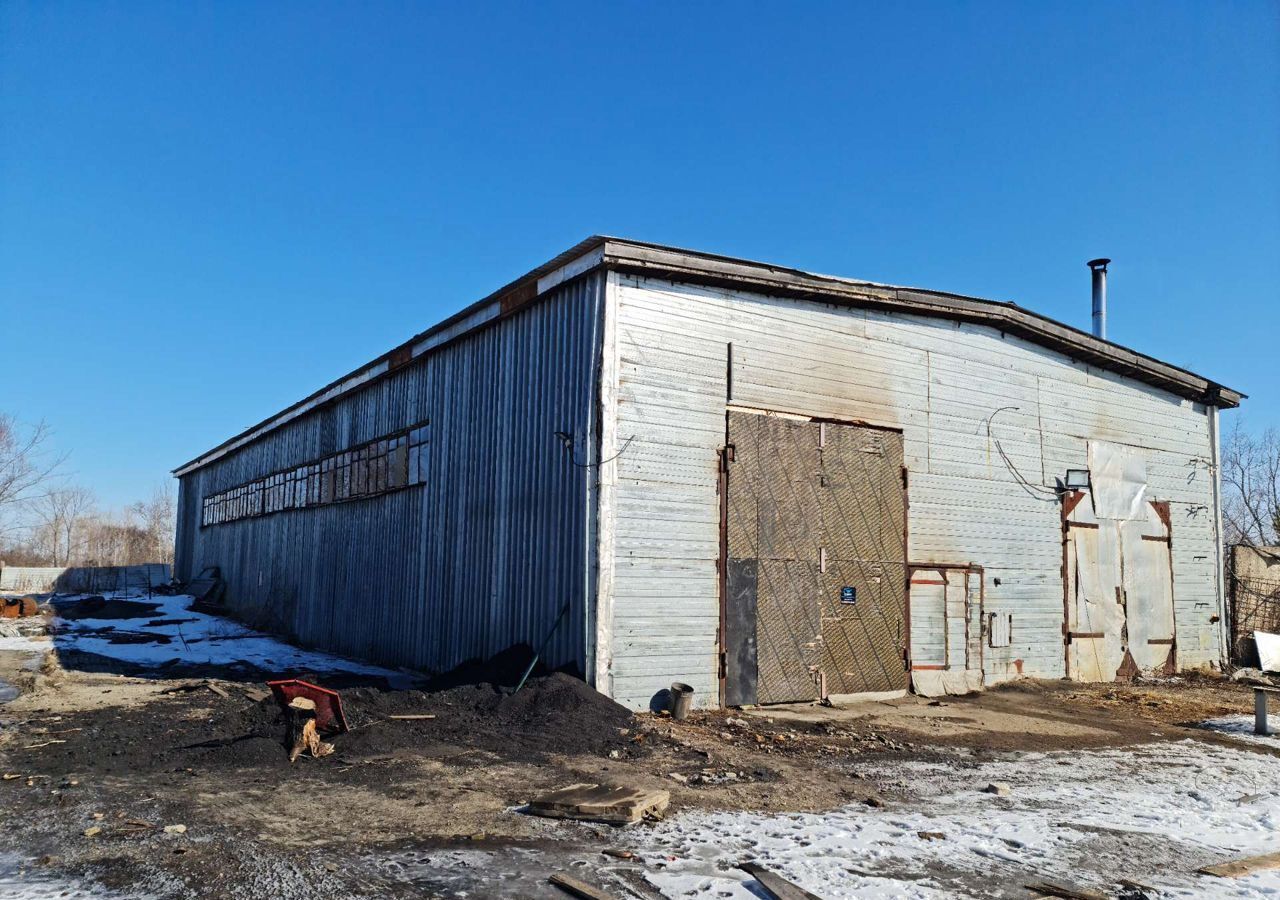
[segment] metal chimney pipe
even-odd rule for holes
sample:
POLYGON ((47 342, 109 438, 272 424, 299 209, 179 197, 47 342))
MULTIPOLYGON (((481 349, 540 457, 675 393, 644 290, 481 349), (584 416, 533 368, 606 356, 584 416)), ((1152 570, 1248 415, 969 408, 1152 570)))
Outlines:
POLYGON ((1105 258, 1098 258, 1087 262, 1092 274, 1092 332, 1095 337, 1106 340, 1107 266, 1112 260, 1105 258))

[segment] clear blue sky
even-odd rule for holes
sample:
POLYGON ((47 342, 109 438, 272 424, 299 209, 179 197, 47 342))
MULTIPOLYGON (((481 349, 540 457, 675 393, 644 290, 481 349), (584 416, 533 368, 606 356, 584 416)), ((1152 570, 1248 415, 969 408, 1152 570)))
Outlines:
POLYGON ((597 231, 861 277, 1007 299, 1087 329, 1089 257, 1113 256, 1111 337, 1249 393, 1247 421, 1280 424, 1275 355, 1280 277, 1280 6, 1273 2, 790 4, 4 3, 0 13, 0 410, 51 424, 76 476, 113 505, 144 495, 174 467, 597 231))

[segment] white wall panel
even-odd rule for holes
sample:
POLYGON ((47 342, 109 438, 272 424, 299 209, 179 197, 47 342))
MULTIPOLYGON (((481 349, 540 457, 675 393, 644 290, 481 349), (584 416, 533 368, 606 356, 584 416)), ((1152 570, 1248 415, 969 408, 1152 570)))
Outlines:
MULTIPOLYGON (((1143 448, 1152 498, 1172 501, 1174 589, 1181 665, 1214 663, 1221 656, 1213 616, 1221 612, 1216 582, 1208 417, 1203 406, 981 326, 674 284, 635 276, 610 277, 618 364, 615 418, 619 444, 633 434, 633 443, 616 462, 616 561, 607 601, 615 619, 610 681, 619 700, 640 707, 674 678, 694 685, 699 705, 717 703, 719 500, 717 493, 717 452, 724 442, 725 403, 864 422, 903 430, 909 475, 911 563, 977 564, 986 568, 986 613, 1013 613, 1011 646, 985 649, 988 682, 1023 674, 1054 678, 1064 675, 1061 507, 1051 489, 1068 468, 1087 468, 1087 441, 1102 440, 1143 448)), ((917 621, 912 638, 921 650, 942 640, 917 621)))

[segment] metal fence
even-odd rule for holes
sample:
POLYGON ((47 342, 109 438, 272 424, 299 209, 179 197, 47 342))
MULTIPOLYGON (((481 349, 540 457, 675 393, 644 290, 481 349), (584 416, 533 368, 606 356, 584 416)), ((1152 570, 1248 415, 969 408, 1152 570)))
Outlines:
POLYGON ((95 593, 133 589, 146 589, 168 583, 172 577, 169 564, 153 563, 118 567, 0 567, 0 591, 20 593, 95 593))
POLYGON ((1232 654, 1233 661, 1240 665, 1257 666, 1259 662, 1253 636, 1254 632, 1280 633, 1280 548, 1265 547, 1255 548, 1238 545, 1231 548, 1230 567, 1228 574, 1231 608, 1232 654))

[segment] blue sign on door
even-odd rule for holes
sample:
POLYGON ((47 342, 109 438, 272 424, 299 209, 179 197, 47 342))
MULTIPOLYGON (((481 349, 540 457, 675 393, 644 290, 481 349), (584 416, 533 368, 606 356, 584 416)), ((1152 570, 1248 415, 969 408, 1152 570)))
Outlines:
POLYGON ((843 604, 856 604, 856 587, 846 585, 841 588, 840 602, 843 604))

